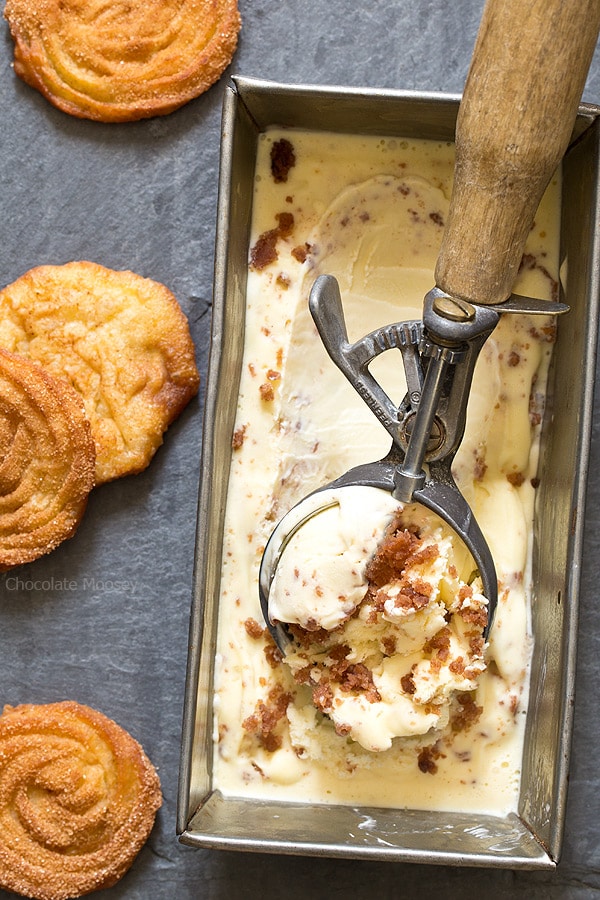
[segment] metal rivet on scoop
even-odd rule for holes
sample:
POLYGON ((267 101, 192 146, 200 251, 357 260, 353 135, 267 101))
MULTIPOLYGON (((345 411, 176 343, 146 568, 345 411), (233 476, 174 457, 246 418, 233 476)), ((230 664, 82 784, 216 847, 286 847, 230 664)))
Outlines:
POLYGON ((436 296, 433 302, 433 309, 439 315, 451 321, 464 322, 473 320, 475 316, 475 308, 468 302, 446 294, 441 294, 436 296))

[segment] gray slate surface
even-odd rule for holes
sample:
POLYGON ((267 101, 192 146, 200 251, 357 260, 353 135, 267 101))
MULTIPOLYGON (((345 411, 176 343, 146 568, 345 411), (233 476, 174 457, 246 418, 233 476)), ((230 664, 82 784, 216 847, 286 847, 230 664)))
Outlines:
MULTIPOLYGON (((600 653, 600 609, 596 598, 600 574, 600 434, 600 399, 597 403, 588 502, 574 744, 564 854, 557 871, 549 874, 302 859, 191 850, 178 844, 175 834, 175 807, 201 441, 202 403, 201 395, 171 429, 147 472, 95 490, 77 536, 43 560, 0 577, 0 703, 49 702, 69 697, 101 709, 134 733, 160 769, 165 799, 151 838, 127 876, 116 887, 92 896, 132 900, 244 898, 423 898, 485 894, 486 898, 600 897, 600 776, 597 768, 600 739, 596 668, 600 653)), ((0 281, 4 286, 34 265, 88 258, 114 268, 127 268, 164 282, 174 291, 190 320, 201 372, 205 376, 208 353, 221 101, 225 80, 173 115, 127 126, 82 122, 60 113, 17 79, 11 69, 12 46, 6 25, 2 25, 0 71, 0 281)), ((240 0, 244 31, 230 72, 280 81, 461 92, 483 4, 481 0, 383 0, 367 5, 341 0, 268 3, 264 0, 240 0)), ((600 56, 596 55, 583 99, 600 101, 600 56)))

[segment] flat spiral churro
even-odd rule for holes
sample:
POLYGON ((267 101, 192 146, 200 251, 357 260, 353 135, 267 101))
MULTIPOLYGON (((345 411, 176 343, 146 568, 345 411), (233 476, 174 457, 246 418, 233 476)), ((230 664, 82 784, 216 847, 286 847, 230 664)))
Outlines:
POLYGON ((199 377, 187 320, 172 292, 160 283, 128 271, 116 271, 86 260, 62 265, 37 266, 0 291, 0 347, 34 360, 54 377, 68 381, 82 397, 96 447, 96 485, 144 470, 162 442, 163 434, 198 390, 199 377))
POLYGON ((139 744, 128 732, 98 711, 72 700, 44 705, 6 706, 0 718, 0 887, 39 900, 65 900, 111 886, 123 876, 148 838, 162 800, 159 779, 155 769, 139 744))
POLYGON ((120 3, 103 0, 6 0, 5 14, 14 42, 14 70, 21 79, 44 95, 54 106, 73 116, 108 122, 127 122, 170 113, 206 90, 218 79, 232 59, 241 22, 236 0, 146 0, 142 3, 120 3))
POLYGON ((71 386, 63 380, 54 378, 30 360, 0 349, 0 571, 31 561, 48 552, 74 533, 84 513, 89 493, 94 485, 95 447, 81 398, 71 386))

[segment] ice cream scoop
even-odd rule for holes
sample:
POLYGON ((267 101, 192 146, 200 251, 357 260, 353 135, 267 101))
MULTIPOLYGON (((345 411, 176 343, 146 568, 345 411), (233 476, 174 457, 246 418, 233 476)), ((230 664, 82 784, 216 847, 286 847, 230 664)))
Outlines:
MULTIPOLYGON (((480 349, 502 315, 498 308, 457 303, 436 288, 425 299, 423 321, 401 322, 382 327, 351 344, 348 337, 337 279, 323 275, 314 283, 309 300, 309 308, 328 354, 392 437, 392 447, 384 459, 357 466, 300 501, 277 525, 264 551, 260 574, 259 589, 263 613, 272 634, 281 650, 289 643, 285 623, 295 622, 291 606, 284 611, 271 598, 274 580, 281 581, 281 569, 299 568, 288 560, 297 551, 297 535, 307 523, 342 502, 340 491, 351 486, 370 487, 389 494, 389 502, 381 501, 373 509, 365 496, 362 511, 351 518, 365 564, 377 546, 377 540, 362 538, 371 535, 379 517, 379 536, 381 540, 392 509, 402 504, 419 503, 450 526, 469 550, 488 602, 488 621, 483 633, 487 638, 497 603, 497 583, 494 563, 488 546, 470 508, 455 482, 450 467, 464 434, 467 402, 475 365, 480 349), (369 365, 380 353, 401 350, 408 391, 400 406, 396 406, 369 371, 369 365)), ((356 574, 358 560, 340 566, 342 552, 335 543, 335 528, 327 529, 332 542, 321 539, 308 563, 303 551, 303 568, 319 568, 321 585, 328 569, 333 583, 330 589, 334 597, 344 595, 344 582, 356 574)), ((502 308, 502 312, 526 312, 530 314, 567 311, 567 305, 515 297, 502 308)), ((320 613, 315 619, 327 622, 321 590, 320 613)), ((354 590, 367 589, 359 577, 354 590)), ((324 627, 336 627, 333 621, 324 627)))
MULTIPOLYGON (((592 0, 566 5, 559 0, 529 2, 526 15, 518 0, 487 1, 457 121, 455 178, 450 209, 436 271, 436 286, 425 298, 423 322, 393 323, 352 345, 348 342, 337 283, 329 275, 317 280, 311 293, 310 309, 329 354, 390 433, 394 444, 384 460, 355 468, 328 486, 327 493, 350 484, 370 485, 390 492, 400 502, 416 501, 441 517, 464 541, 477 565, 489 605, 486 636, 493 621, 497 590, 494 564, 487 544, 451 474, 451 463, 462 437, 467 399, 476 356, 503 313, 528 312, 559 313, 567 307, 511 296, 511 290, 541 196, 567 147, 600 25, 600 7, 592 0), (369 362, 383 350, 402 350, 409 392, 397 408, 368 372, 369 362)), ((286 649, 286 625, 275 621, 269 611, 269 592, 279 561, 297 530, 323 509, 314 498, 302 501, 279 523, 265 549, 260 574, 261 605, 268 625, 280 648, 286 649)))

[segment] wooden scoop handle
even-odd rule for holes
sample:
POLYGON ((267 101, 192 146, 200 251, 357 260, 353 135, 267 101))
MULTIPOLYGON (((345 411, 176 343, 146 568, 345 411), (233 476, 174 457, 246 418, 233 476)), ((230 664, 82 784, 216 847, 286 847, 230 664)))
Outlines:
POLYGON ((457 120, 455 177, 448 219, 435 274, 437 287, 454 296, 482 304, 501 303, 510 296, 538 204, 565 151, 569 141, 600 28, 600 0, 487 0, 457 120))

